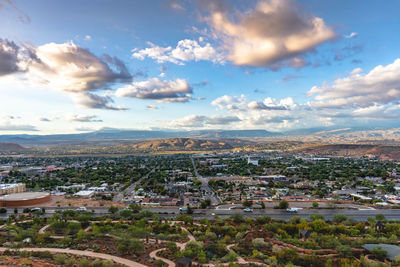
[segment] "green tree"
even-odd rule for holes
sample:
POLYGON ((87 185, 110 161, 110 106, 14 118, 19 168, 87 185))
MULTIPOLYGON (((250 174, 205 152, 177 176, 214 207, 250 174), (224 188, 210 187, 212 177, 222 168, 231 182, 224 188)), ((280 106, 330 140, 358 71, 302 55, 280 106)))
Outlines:
POLYGON ((243 201, 242 205, 247 208, 250 208, 253 204, 253 202, 247 199, 243 201))
POLYGON ((281 200, 279 203, 278 208, 281 209, 286 209, 290 206, 289 205, 288 201, 284 200, 281 200))
POLYGON ((375 258, 382 261, 386 258, 387 254, 387 251, 383 250, 381 246, 376 246, 375 248, 371 250, 371 252, 375 258))
POLYGON ((117 208, 119 207, 114 206, 110 206, 108 210, 111 214, 113 214, 117 213, 119 209, 117 208))

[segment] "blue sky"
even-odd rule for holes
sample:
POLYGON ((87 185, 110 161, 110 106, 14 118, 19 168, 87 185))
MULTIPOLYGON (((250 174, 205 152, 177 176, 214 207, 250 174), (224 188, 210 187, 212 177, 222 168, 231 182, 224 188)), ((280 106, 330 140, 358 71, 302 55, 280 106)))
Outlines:
POLYGON ((400 2, 387 0, 384 6, 376 1, 298 1, 292 0, 232 1, 56 1, 0 0, 0 92, 2 99, 0 110, 0 134, 19 133, 44 134, 92 131, 105 127, 139 129, 261 129, 276 131, 314 127, 382 126, 397 127, 400 113, 400 65, 399 54, 400 2))

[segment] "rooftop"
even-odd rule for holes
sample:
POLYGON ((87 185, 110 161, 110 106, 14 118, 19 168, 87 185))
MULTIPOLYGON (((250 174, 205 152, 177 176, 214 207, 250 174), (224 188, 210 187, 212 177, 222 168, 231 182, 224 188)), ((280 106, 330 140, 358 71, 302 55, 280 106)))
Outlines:
POLYGON ((26 200, 42 198, 47 196, 50 194, 47 192, 25 192, 21 193, 17 193, 5 195, 0 197, 0 200, 12 201, 19 200, 26 200))

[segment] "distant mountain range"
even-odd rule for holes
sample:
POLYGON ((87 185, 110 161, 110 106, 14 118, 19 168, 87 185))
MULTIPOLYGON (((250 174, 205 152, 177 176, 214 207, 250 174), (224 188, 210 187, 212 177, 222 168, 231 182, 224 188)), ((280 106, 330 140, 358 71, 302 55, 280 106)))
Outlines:
POLYGON ((65 143, 72 142, 104 141, 142 140, 174 138, 195 138, 214 139, 237 138, 262 138, 282 135, 280 133, 276 133, 263 130, 211 130, 189 131, 163 131, 141 130, 123 130, 106 128, 98 131, 86 133, 76 134, 37 135, 28 135, 24 134, 18 135, 0 135, 0 142, 10 142, 22 144, 47 144, 65 142, 65 143))
POLYGON ((262 139, 266 140, 271 139, 282 139, 302 141, 312 141, 338 143, 343 142, 348 143, 383 140, 397 143, 400 139, 400 128, 354 128, 344 127, 340 128, 329 127, 321 128, 313 128, 293 130, 281 132, 275 132, 263 130, 205 130, 183 131, 153 130, 131 130, 107 128, 92 132, 76 134, 35 135, 20 134, 12 135, 0 135, 0 142, 16 143, 23 145, 34 145, 57 144, 73 143, 125 141, 130 142, 138 142, 148 140, 160 139, 177 138, 210 139, 262 139))

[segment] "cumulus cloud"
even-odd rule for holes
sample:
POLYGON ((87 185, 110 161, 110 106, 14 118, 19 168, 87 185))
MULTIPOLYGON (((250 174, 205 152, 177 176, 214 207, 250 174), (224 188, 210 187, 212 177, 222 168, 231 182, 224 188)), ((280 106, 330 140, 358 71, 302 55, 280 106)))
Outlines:
POLYGON ((117 82, 126 82, 131 80, 131 76, 122 61, 115 57, 104 55, 103 59, 96 56, 87 49, 77 46, 72 42, 60 44, 50 43, 37 47, 35 51, 37 58, 40 60, 32 63, 29 67, 29 74, 31 78, 49 87, 63 91, 70 92, 80 92, 89 91, 106 88, 109 84, 117 82))
POLYGON ((214 116, 194 115, 190 115, 176 120, 174 120, 166 124, 168 127, 177 128, 200 128, 208 126, 222 125, 226 125, 231 124, 231 123, 240 121, 239 117, 233 116, 214 116))
POLYGON ((113 106, 113 100, 111 97, 107 96, 102 96, 88 92, 84 92, 80 93, 74 93, 70 94, 70 95, 72 99, 78 106, 83 108, 98 109, 119 110, 126 110, 126 108, 118 107, 113 106))
POLYGON ((6 39, 1 39, 0 37, 0 76, 18 72, 21 71, 20 62, 21 58, 20 57, 20 49, 18 45, 17 45, 13 42, 6 39))
POLYGON ((79 106, 87 108, 100 108, 118 110, 122 108, 116 108, 111 105, 112 101, 111 97, 105 97, 95 94, 94 91, 107 89, 111 85, 117 83, 124 83, 131 82, 132 76, 129 72, 126 66, 120 59, 104 54, 101 58, 95 55, 87 49, 78 46, 71 42, 59 44, 51 43, 36 47, 26 44, 19 46, 13 42, 0 39, 0 76, 15 73, 23 73, 24 80, 31 84, 48 87, 48 88, 64 92, 69 93, 71 97, 79 106))
POLYGON ((366 74, 362 74, 362 70, 359 68, 353 70, 349 76, 344 78, 338 79, 330 83, 325 83, 320 86, 313 86, 307 93, 307 97, 314 97, 310 104, 312 107, 321 108, 364 108, 376 105, 397 102, 400 100, 400 59, 396 59, 393 63, 385 66, 379 65, 366 74))
POLYGON ((102 122, 101 118, 100 120, 96 115, 85 115, 77 114, 73 114, 69 116, 68 117, 67 119, 72 122, 102 122))
POLYGON ((212 106, 216 106, 220 109, 235 110, 242 108, 247 105, 247 101, 245 96, 243 95, 239 96, 241 97, 235 96, 226 95, 219 97, 211 102, 212 106))
POLYGON ((225 48, 228 52, 227 58, 232 61, 235 65, 276 68, 289 65, 295 67, 299 67, 304 66, 305 62, 301 55, 316 48, 319 45, 335 37, 334 31, 326 25, 323 19, 307 13, 299 7, 294 0, 271 0, 267 1, 259 1, 255 9, 239 14, 236 20, 229 17, 232 12, 228 12, 225 7, 221 5, 216 5, 214 1, 208 6, 211 14, 207 19, 217 37, 223 40, 225 48))
POLYGON ((161 80, 158 78, 153 78, 144 81, 134 82, 123 87, 118 89, 115 94, 118 97, 126 97, 144 99, 148 99, 155 100, 159 102, 165 102, 169 103, 174 102, 187 102, 192 99, 191 95, 193 91, 187 81, 183 79, 169 80, 171 81, 161 80))
POLYGON ((268 97, 263 100, 265 101, 253 101, 248 103, 248 107, 249 109, 260 110, 287 110, 291 109, 296 106, 295 105, 293 99, 289 97, 290 98, 285 98, 278 101, 272 98, 268 97))
POLYGON ((210 43, 206 43, 203 45, 199 44, 196 40, 185 39, 178 42, 176 48, 168 47, 161 47, 154 44, 150 42, 147 44, 151 47, 140 50, 134 49, 133 52, 132 57, 138 59, 143 60, 147 57, 155 60, 159 63, 171 62, 175 64, 184 65, 184 62, 193 61, 199 61, 203 60, 210 61, 217 63, 223 64, 224 60, 222 55, 213 48, 210 43))
POLYGON ((296 105, 292 98, 288 97, 280 100, 279 101, 273 98, 268 97, 261 101, 248 101, 244 95, 239 96, 233 96, 225 95, 218 98, 211 102, 212 105, 216 106, 220 109, 226 109, 231 111, 235 111, 235 110, 239 111, 258 110, 288 110, 293 109, 296 105))

